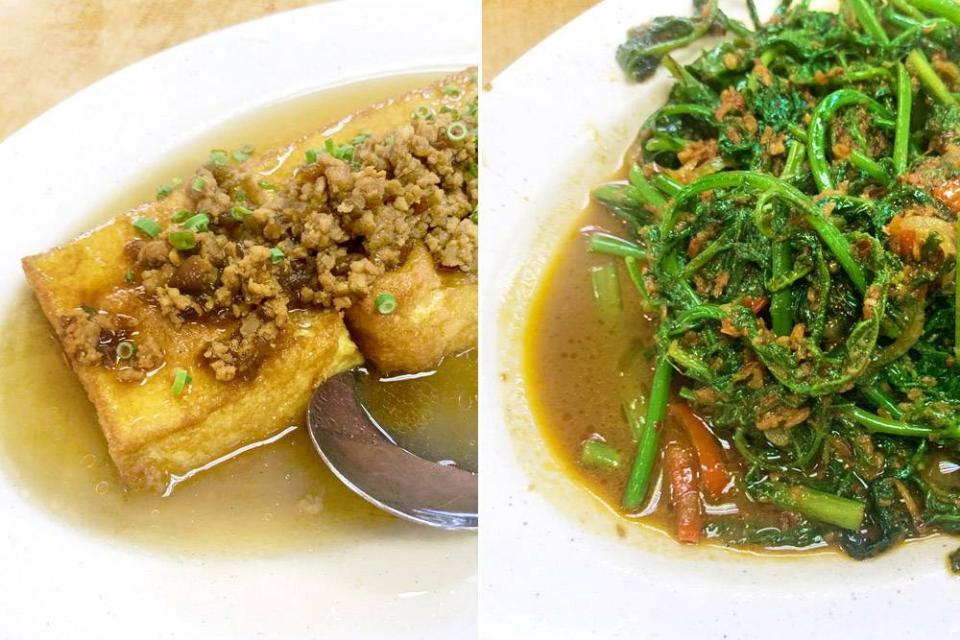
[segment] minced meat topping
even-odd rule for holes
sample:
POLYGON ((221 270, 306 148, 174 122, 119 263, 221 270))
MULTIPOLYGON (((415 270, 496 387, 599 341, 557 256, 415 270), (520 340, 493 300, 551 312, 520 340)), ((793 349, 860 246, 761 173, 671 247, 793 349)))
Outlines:
MULTIPOLYGON (((476 274, 478 230, 475 214, 478 200, 476 99, 467 113, 419 109, 409 123, 383 136, 357 136, 348 144, 326 143, 324 150, 311 150, 291 179, 282 185, 259 181, 261 195, 254 204, 243 187, 255 182, 247 164, 233 164, 214 157, 184 187, 193 209, 179 212, 168 226, 130 242, 125 251, 136 263, 127 280, 141 283, 146 294, 173 324, 207 319, 240 321, 235 332, 209 343, 202 356, 220 380, 228 381, 253 369, 272 350, 284 330, 290 309, 308 307, 343 310, 368 294, 379 275, 400 265, 413 245, 423 243, 439 266, 476 274)), ((106 354, 102 336, 119 317, 79 310, 63 320, 64 342, 68 352, 83 364, 115 364, 115 358, 106 354)), ((126 363, 121 379, 142 379, 146 371, 162 364, 162 355, 140 348, 145 357, 126 363)))

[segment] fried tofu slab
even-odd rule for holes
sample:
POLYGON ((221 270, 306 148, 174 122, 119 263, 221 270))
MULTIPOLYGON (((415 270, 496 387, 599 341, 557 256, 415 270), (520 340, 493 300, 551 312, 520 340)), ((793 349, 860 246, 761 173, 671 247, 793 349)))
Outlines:
POLYGON ((425 248, 419 246, 412 251, 402 267, 386 274, 379 279, 370 295, 347 311, 346 320, 353 337, 368 360, 384 373, 427 371, 446 355, 466 351, 476 345, 478 326, 478 286, 474 279, 466 275, 439 273, 425 248), (378 295, 385 292, 393 294, 397 301, 396 312, 386 315, 376 312, 375 301, 378 295))
MULTIPOLYGON (((24 272, 44 312, 63 344, 64 318, 81 306, 135 318, 137 335, 150 337, 164 352, 164 364, 139 383, 121 381, 113 369, 80 363, 66 356, 96 408, 110 452, 124 482, 130 489, 162 492, 176 479, 248 444, 266 439, 293 424, 302 423, 312 390, 329 377, 364 361, 339 312, 304 309, 291 312, 289 327, 252 377, 221 382, 201 363, 204 347, 215 337, 235 330, 237 321, 173 325, 135 284, 126 284, 123 276, 133 263, 123 247, 137 236, 132 221, 147 216, 164 224, 189 201, 180 188, 162 200, 142 206, 56 249, 23 259, 24 272), (189 371, 193 381, 179 397, 170 391, 174 371, 180 367, 189 371)), ((428 87, 369 108, 280 149, 271 150, 249 160, 253 176, 269 171, 270 180, 278 181, 292 174, 307 148, 318 147, 333 133, 346 139, 362 132, 387 132, 407 122, 415 106, 424 103, 460 109, 476 74, 469 69, 428 87), (448 90, 451 84, 461 89, 457 96, 448 90)), ((258 200, 258 180, 250 179, 249 192, 254 201, 258 200)), ((363 331, 365 340, 379 331, 375 328, 363 331)), ((390 341, 389 327, 381 339, 390 341)), ((436 290, 437 279, 427 283, 436 290)))

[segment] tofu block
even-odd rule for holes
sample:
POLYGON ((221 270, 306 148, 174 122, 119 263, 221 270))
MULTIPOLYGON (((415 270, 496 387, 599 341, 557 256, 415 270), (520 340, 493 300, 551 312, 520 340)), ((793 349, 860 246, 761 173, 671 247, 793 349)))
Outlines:
MULTIPOLYGON (((235 322, 187 323, 175 329, 137 286, 124 284, 123 275, 133 263, 123 246, 135 236, 132 220, 147 216, 166 224, 174 212, 190 204, 181 187, 162 201, 146 204, 56 249, 23 259, 24 272, 52 326, 63 340, 63 317, 82 305, 135 317, 139 333, 156 341, 165 354, 165 364, 141 383, 120 382, 112 369, 70 362, 96 408, 111 456, 128 488, 161 493, 175 476, 182 476, 252 442, 263 440, 292 424, 302 423, 312 390, 329 377, 364 361, 339 312, 306 309, 291 312, 288 328, 252 378, 221 382, 201 362, 201 352, 213 337, 234 332, 235 322), (180 397, 172 394, 173 371, 180 366, 191 373, 192 383, 180 397)), ((268 151, 248 161, 255 170, 248 192, 254 200, 265 195, 256 184, 261 176, 278 183, 289 178, 310 147, 319 147, 335 131, 337 140, 363 132, 384 133, 408 122, 412 111, 420 104, 465 108, 466 90, 455 95, 442 89, 452 84, 463 89, 475 81, 475 71, 467 70, 433 85, 374 106, 279 149, 268 151)), ((476 292, 472 297, 475 314, 476 292)))
MULTIPOLYGON (((128 262, 122 246, 133 237, 132 214, 123 216, 64 246, 24 260, 25 272, 49 321, 60 335, 62 328, 61 318, 81 304, 137 318, 139 332, 154 339, 165 353, 165 365, 141 384, 118 381, 114 370, 70 362, 96 408, 110 452, 124 482, 132 489, 163 492, 172 476, 181 476, 245 445, 265 439, 292 424, 301 423, 311 391, 328 377, 358 364, 363 360, 337 312, 304 310, 293 312, 289 329, 252 379, 220 382, 199 361, 204 346, 220 332, 232 332, 236 325, 188 323, 177 329, 152 306, 138 287, 117 287, 128 262), (194 381, 180 397, 171 393, 173 371, 179 366, 189 370, 194 381)), ((162 201, 157 207, 172 207, 176 202, 162 201)))
POLYGON ((369 296, 346 311, 346 320, 352 335, 365 355, 383 373, 404 373, 424 371, 435 368, 443 356, 468 350, 477 345, 478 325, 478 286, 474 278, 463 274, 439 273, 425 247, 419 246, 411 252, 403 266, 380 277, 369 296), (392 314, 380 314, 375 307, 375 297, 384 292, 389 292, 396 298, 397 308, 392 314))

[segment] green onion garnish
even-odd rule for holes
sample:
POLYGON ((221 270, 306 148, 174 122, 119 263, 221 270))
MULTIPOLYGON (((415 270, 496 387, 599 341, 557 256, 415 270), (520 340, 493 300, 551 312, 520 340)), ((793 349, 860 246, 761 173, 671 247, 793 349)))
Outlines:
POLYGON ((174 379, 171 387, 171 391, 174 396, 180 396, 183 392, 186 386, 192 382, 192 378, 187 370, 182 368, 176 368, 174 371, 174 379))
POLYGON ((265 180, 260 180, 257 184, 261 189, 268 190, 276 190, 276 186, 270 182, 265 180))
POLYGON ((233 200, 237 202, 245 202, 247 199, 247 195, 245 189, 241 187, 235 187, 233 194, 233 200))
POLYGON ((100 312, 97 309, 88 305, 82 304, 81 308, 86 314, 90 316, 96 315, 100 312))
POLYGON ((273 247, 270 252, 270 259, 273 264, 276 264, 282 261, 285 255, 283 251, 277 247, 273 247))
POLYGON ((386 292, 381 293, 375 298, 374 305, 378 313, 385 315, 391 314, 396 310, 397 304, 395 296, 392 293, 386 292))
POLYGON ((434 118, 435 114, 432 108, 423 104, 414 111, 414 116, 419 119, 426 120, 431 120, 434 118))
POLYGON ((117 344, 116 351, 117 357, 122 360, 130 359, 136 352, 136 346, 131 340, 123 340, 117 344))
POLYGON ((128 283, 133 283, 135 279, 134 273, 132 269, 127 269, 125 273, 124 274, 124 280, 128 283))
POLYGON ((451 96, 456 96, 460 94, 460 89, 453 85, 447 85, 442 88, 444 94, 451 96))
POLYGON ((231 208, 230 212, 233 219, 237 221, 243 221, 247 217, 252 214, 251 210, 243 206, 238 205, 231 208))
POLYGON ((478 206, 477 204, 472 212, 469 217, 471 221, 475 224, 478 224, 478 206))
POLYGON ((140 218, 133 222, 134 228, 148 236, 154 238, 162 231, 161 226, 154 220, 150 218, 140 218))
POLYGON ((362 133, 355 136, 351 141, 351 145, 360 145, 371 137, 371 135, 366 133, 362 133))
POLYGON ((187 230, 180 230, 169 233, 168 237, 168 241, 176 250, 185 251, 192 249, 196 246, 197 242, 195 234, 191 231, 187 230))
POLYGON ((191 210, 185 209, 180 209, 171 217, 171 221, 175 223, 181 223, 189 218, 192 214, 191 210))
POLYGON ((306 150, 305 154, 306 160, 308 164, 315 164, 317 161, 318 152, 315 148, 311 148, 306 150))
POLYGON ((453 141, 459 141, 465 139, 468 133, 468 130, 465 124, 460 121, 456 121, 449 124, 446 131, 446 134, 449 139, 453 141))
POLYGON ((170 183, 160 185, 156 190, 156 197, 158 200, 162 200, 171 194, 173 190, 174 190, 182 184, 182 180, 179 178, 173 178, 170 183))
POLYGON ((254 151, 254 148, 250 145, 244 145, 238 149, 234 150, 232 153, 233 158, 238 162, 244 162, 250 158, 254 151))
POLYGON ((210 152, 209 163, 214 165, 221 166, 227 165, 229 161, 229 154, 226 150, 220 149, 215 149, 210 152))
POLYGON ((182 224, 183 228, 195 231, 208 231, 209 225, 209 216, 205 213, 198 213, 188 219, 182 224))
POLYGON ((326 152, 333 157, 342 160, 349 160, 353 158, 354 148, 351 144, 343 145, 336 145, 333 139, 326 139, 324 143, 326 152))
POLYGON ((206 181, 202 176, 198 176, 194 178, 192 183, 192 187, 194 191, 201 192, 203 191, 206 185, 206 181))

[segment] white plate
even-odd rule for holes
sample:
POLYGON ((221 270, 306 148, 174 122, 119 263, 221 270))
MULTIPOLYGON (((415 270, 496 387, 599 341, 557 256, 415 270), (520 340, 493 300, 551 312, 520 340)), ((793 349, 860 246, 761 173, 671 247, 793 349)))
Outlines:
MULTIPOLYGON (((0 168, 5 194, 6 228, 0 239, 0 304, 6 305, 24 282, 18 259, 64 241, 64 227, 75 228, 158 159, 232 118, 278 100, 359 79, 418 70, 459 68, 478 61, 478 6, 468 0, 439 3, 428 1, 353 0, 327 3, 250 22, 185 43, 111 75, 50 110, 0 144, 0 168)), ((305 556, 244 560, 185 558, 146 551, 66 526, 23 498, 0 477, 0 638, 307 638, 410 638, 473 637, 476 623, 476 538, 472 535, 440 535, 414 527, 390 539, 370 535, 305 556)))
MULTIPOLYGON (((626 541, 614 536, 615 516, 595 498, 564 475, 546 452, 523 398, 519 368, 520 330, 532 290, 553 250, 568 232, 590 189, 613 172, 645 117, 663 100, 669 84, 663 69, 647 84, 628 83, 614 61, 614 52, 629 27, 658 15, 690 12, 690 2, 608 0, 557 32, 492 81, 493 89, 483 94, 483 214, 481 320, 481 466, 487 470, 482 488, 481 607, 483 637, 540 637, 563 638, 702 638, 917 637, 951 637, 956 634, 955 608, 960 586, 946 571, 945 554, 960 543, 945 537, 911 544, 881 558, 859 563, 830 554, 792 558, 756 557, 719 549, 683 549, 661 534, 632 530, 626 541)), ((721 2, 735 14, 741 2, 721 2)))

